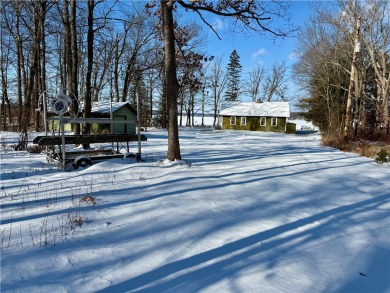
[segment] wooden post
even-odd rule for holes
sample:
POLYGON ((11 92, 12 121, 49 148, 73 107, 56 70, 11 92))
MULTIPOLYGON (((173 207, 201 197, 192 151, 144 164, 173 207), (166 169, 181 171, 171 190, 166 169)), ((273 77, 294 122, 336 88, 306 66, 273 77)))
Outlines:
POLYGON ((353 92, 355 79, 355 75, 357 71, 357 54, 360 50, 359 46, 360 46, 359 42, 360 32, 360 17, 358 17, 356 21, 356 25, 354 43, 354 47, 352 63, 350 77, 348 93, 347 104, 345 119, 345 122, 343 138, 344 143, 348 143, 349 139, 349 131, 351 116, 351 109, 353 92))

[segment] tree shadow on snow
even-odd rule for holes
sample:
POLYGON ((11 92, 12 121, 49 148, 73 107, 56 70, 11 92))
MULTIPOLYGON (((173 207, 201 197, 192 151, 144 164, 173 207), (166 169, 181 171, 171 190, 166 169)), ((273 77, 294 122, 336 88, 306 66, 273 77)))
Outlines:
MULTIPOLYGON (((308 242, 320 238, 326 229, 330 233, 341 222, 359 214, 372 210, 390 201, 390 193, 352 204, 338 207, 264 231, 255 234, 197 254, 189 257, 168 263, 143 274, 106 288, 97 292, 197 292, 228 277, 233 277, 246 268, 253 266, 253 257, 258 257, 260 262, 269 267, 273 267, 275 262, 281 257, 278 247, 283 245, 283 251, 294 249, 298 249, 302 242, 308 242), (297 229, 318 222, 322 222, 317 226, 303 230, 297 229), (296 230, 297 231, 283 236, 282 234, 296 230), (289 246, 285 245, 291 242, 295 243, 289 246)), ((364 287, 368 290, 374 288, 382 292, 388 292, 390 284, 383 283, 380 287, 372 282, 388 277, 388 272, 375 269, 380 261, 389 261, 390 249, 383 248, 378 255, 370 255, 371 262, 365 270, 368 276, 374 273, 377 277, 364 287)), ((326 292, 348 292, 354 289, 363 289, 356 286, 355 280, 363 277, 355 271, 356 278, 344 284, 339 284, 339 288, 331 288, 326 292)), ((363 218, 362 221, 368 220, 363 218)))

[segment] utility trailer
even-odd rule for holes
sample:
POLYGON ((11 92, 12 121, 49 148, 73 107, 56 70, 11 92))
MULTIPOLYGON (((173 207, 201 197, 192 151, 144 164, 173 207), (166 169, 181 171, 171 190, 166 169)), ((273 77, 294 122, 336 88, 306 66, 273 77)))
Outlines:
POLYGON ((64 164, 64 170, 70 162, 75 169, 81 166, 91 165, 93 161, 100 161, 115 158, 127 158, 134 157, 139 162, 141 159, 140 153, 133 154, 129 153, 129 142, 134 141, 147 141, 146 135, 126 134, 107 134, 103 135, 75 135, 53 136, 38 136, 32 141, 39 146, 46 146, 47 148, 46 154, 49 162, 57 161, 64 164), (72 150, 64 152, 65 148, 63 145, 68 145, 93 144, 96 143, 111 143, 116 146, 116 149, 104 149, 72 150), (126 143, 126 148, 127 152, 123 154, 119 151, 124 148, 124 143, 126 143))
POLYGON ((39 136, 34 139, 33 143, 37 144, 40 146, 46 146, 46 152, 48 161, 56 160, 62 164, 65 172, 68 164, 71 162, 74 168, 85 165, 91 165, 92 161, 116 158, 127 158, 132 156, 141 162, 141 141, 147 141, 146 136, 140 134, 140 106, 137 92, 136 91, 137 103, 137 119, 134 121, 119 120, 113 119, 112 105, 110 100, 110 118, 84 118, 78 117, 79 113, 71 113, 70 109, 72 105, 77 107, 74 109, 80 109, 80 105, 78 99, 71 93, 66 94, 66 89, 59 88, 58 94, 47 90, 41 94, 40 98, 44 105, 45 136, 39 136), (114 124, 118 123, 125 124, 131 124, 135 123, 138 129, 137 134, 117 134, 93 135, 89 134, 81 135, 65 135, 65 124, 71 123, 94 123, 111 124, 111 132, 113 132, 114 124), (95 143, 112 143, 112 150, 94 150, 66 151, 66 145, 88 145, 95 143), (60 129, 60 135, 48 136, 47 123, 52 120, 58 120, 60 129), (135 154, 129 154, 129 141, 138 141, 138 152, 135 154), (126 143, 127 149, 127 153, 122 155, 119 151, 119 144, 126 143), (58 117, 48 117, 47 112, 54 113, 58 117), (64 117, 65 113, 69 113, 69 117, 64 117), (116 152, 114 149, 114 144, 116 144, 116 152))

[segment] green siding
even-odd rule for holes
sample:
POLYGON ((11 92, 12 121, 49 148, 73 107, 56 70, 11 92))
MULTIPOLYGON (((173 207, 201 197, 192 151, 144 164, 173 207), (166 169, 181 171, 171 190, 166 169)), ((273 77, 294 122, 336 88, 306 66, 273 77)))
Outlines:
MULTIPOLYGON (((116 120, 125 120, 129 122, 129 124, 124 124, 126 123, 120 124, 116 123, 112 125, 114 126, 113 133, 116 134, 135 134, 136 132, 136 113, 135 113, 128 107, 124 106, 113 113, 113 119, 116 120)), ((96 123, 91 125, 91 129, 93 133, 111 133, 111 124, 98 124, 96 123)))
POLYGON ((234 125, 230 125, 230 116, 223 116, 222 125, 222 129, 246 130, 255 131, 278 132, 285 132, 286 130, 286 120, 288 120, 284 117, 277 117, 277 126, 271 126, 271 117, 266 117, 266 125, 264 126, 260 126, 260 117, 247 117, 246 120, 246 125, 241 125, 241 118, 240 116, 236 116, 236 124, 234 125))
POLYGON ((113 114, 114 118, 114 120, 125 120, 130 122, 130 124, 114 124, 114 133, 119 133, 117 134, 126 133, 136 133, 136 127, 135 122, 137 118, 135 113, 131 111, 126 107, 122 107, 117 111, 113 114))
MULTIPOLYGON (((127 107, 122 107, 113 114, 114 120, 124 120, 129 121, 129 124, 114 124, 114 132, 112 133, 119 134, 136 134, 136 124, 135 126, 136 119, 136 114, 127 107)), ((111 124, 104 124, 93 123, 91 126, 91 133, 110 133, 111 124)), ((50 130, 59 131, 59 120, 49 121, 48 129, 50 130)), ((64 124, 65 131, 72 131, 71 124, 64 124)))

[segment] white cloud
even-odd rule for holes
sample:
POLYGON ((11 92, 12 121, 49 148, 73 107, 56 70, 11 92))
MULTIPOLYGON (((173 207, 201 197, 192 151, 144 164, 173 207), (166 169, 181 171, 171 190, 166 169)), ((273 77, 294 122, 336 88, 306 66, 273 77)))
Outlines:
POLYGON ((225 26, 224 25, 223 21, 221 19, 217 18, 214 19, 214 24, 213 22, 212 26, 214 30, 220 30, 224 29, 225 26))
POLYGON ((289 57, 288 55, 289 60, 297 60, 300 56, 300 54, 298 52, 294 51, 292 51, 289 55, 289 57))
POLYGON ((264 48, 260 48, 260 49, 253 53, 252 55, 252 59, 256 59, 260 56, 266 54, 266 50, 264 48))

